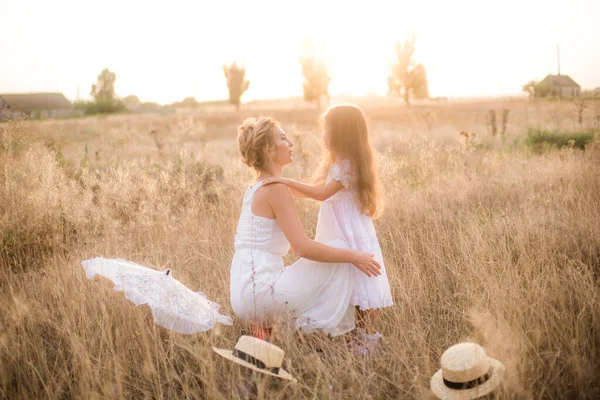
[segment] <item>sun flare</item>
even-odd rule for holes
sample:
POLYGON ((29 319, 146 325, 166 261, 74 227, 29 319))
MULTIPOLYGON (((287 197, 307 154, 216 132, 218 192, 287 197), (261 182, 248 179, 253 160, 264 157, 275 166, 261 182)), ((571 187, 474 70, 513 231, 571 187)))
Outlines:
POLYGON ((3 60, 0 81, 0 92, 61 91, 70 99, 87 98, 91 85, 100 71, 106 67, 117 74, 116 90, 119 96, 136 95, 145 101, 169 103, 191 96, 205 100, 226 98, 222 65, 233 60, 245 63, 251 84, 245 100, 297 96, 303 92, 298 58, 306 39, 312 40, 329 66, 332 78, 330 92, 360 95, 370 93, 385 94, 390 62, 395 58, 393 44, 412 31, 417 37, 415 59, 426 67, 431 96, 478 96, 518 94, 523 84, 557 70, 556 44, 561 45, 561 69, 574 77, 585 88, 599 87, 600 53, 600 28, 594 16, 600 15, 600 3, 583 0, 570 2, 533 0, 528 2, 508 0, 496 6, 474 0, 406 2, 372 0, 368 5, 338 1, 319 2, 311 0, 290 4, 268 0, 206 4, 201 2, 177 0, 167 7, 149 2, 107 0, 101 9, 92 9, 74 0, 60 0, 51 4, 37 0, 26 4, 15 0, 0 2, 0 35, 11 39, 3 43, 3 54, 11 54, 3 60), (88 29, 92 22, 112 29, 88 29), (24 22, 33 29, 22 30, 24 22))

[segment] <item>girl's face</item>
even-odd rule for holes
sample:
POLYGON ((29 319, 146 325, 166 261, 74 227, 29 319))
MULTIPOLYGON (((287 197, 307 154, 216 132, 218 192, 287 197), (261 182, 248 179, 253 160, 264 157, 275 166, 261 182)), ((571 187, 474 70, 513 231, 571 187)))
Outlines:
POLYGON ((291 163, 293 160, 292 148, 294 144, 287 136, 284 130, 280 127, 276 126, 273 132, 274 137, 275 147, 270 151, 270 155, 271 163, 277 165, 283 166, 291 163))

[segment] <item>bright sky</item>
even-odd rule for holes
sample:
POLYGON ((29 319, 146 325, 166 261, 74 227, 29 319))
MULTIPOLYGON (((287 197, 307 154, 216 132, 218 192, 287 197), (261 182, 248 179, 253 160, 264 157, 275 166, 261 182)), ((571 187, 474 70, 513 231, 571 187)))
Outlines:
POLYGON ((200 100, 227 98, 222 63, 235 60, 245 61, 251 86, 243 100, 300 95, 302 79, 298 60, 305 38, 312 38, 329 64, 333 79, 329 92, 354 94, 385 93, 389 63, 394 57, 393 44, 410 30, 417 33, 417 58, 428 70, 431 96, 479 96, 517 94, 526 82, 557 71, 556 42, 560 43, 561 73, 571 75, 584 89, 600 87, 600 0, 437 0, 388 1, 314 0, 291 1, 279 0, 195 0, 144 1, 130 0, 0 0, 0 92, 60 91, 70 98, 86 98, 100 71, 106 67, 117 74, 116 91, 119 96, 135 94, 143 101, 170 103, 192 95, 200 100))

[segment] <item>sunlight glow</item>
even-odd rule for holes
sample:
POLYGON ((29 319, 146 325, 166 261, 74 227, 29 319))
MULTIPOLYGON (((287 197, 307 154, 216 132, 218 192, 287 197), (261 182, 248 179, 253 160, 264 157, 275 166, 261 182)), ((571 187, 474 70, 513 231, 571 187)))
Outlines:
POLYGON ((222 69, 223 63, 237 60, 246 63, 250 89, 243 99, 296 96, 302 93, 300 67, 297 61, 305 39, 313 40, 328 64, 333 78, 329 92, 359 95, 370 93, 385 94, 389 64, 394 59, 393 44, 408 32, 417 32, 416 59, 427 67, 431 96, 477 96, 518 94, 523 84, 532 79, 541 79, 550 72, 556 73, 556 42, 561 44, 561 72, 570 75, 585 88, 600 86, 600 27, 596 20, 600 12, 600 3, 594 0, 481 2, 472 0, 407 2, 374 0, 367 3, 352 3, 345 1, 309 1, 289 3, 265 0, 254 1, 200 2, 178 0, 168 3, 106 0, 100 9, 76 0, 59 0, 50 3, 39 0, 3 0, 0 4, 0 37, 10 39, 3 42, 3 58, 0 64, 0 92, 62 91, 71 99, 88 97, 91 84, 105 66, 117 73, 117 95, 135 94, 145 101, 172 102, 194 95, 198 100, 227 98, 222 69))

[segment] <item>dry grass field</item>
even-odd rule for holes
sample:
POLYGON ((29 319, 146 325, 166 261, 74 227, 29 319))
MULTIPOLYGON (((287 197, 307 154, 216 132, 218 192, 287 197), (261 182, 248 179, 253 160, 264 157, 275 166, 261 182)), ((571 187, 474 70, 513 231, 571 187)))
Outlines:
MULTIPOLYGON (((429 103, 407 108, 394 101, 375 100, 361 103, 368 117, 386 195, 386 212, 376 223, 396 305, 382 313, 383 350, 369 359, 348 353, 342 340, 294 333, 280 326, 273 340, 286 351, 286 369, 300 381, 296 384, 246 372, 214 354, 210 346, 231 347, 248 327, 236 319, 233 326, 189 336, 176 334, 154 325, 148 308, 134 306, 100 277, 88 282, 79 262, 95 256, 122 258, 160 269, 170 267, 177 279, 222 305, 222 312, 233 316, 228 295, 233 242, 243 191, 253 177, 236 156, 235 127, 244 117, 268 114, 278 118, 295 142, 295 162, 285 174, 307 180, 319 160, 320 144, 316 111, 303 104, 251 103, 238 114, 227 108, 204 108, 165 115, 123 115, 75 119, 1 123, 0 128, 0 398, 236 398, 242 394, 267 399, 294 398, 430 398, 429 379, 436 372, 443 349, 459 341, 474 340, 506 365, 507 374, 500 398, 600 398, 600 145, 598 137, 583 151, 572 146, 536 152, 522 143, 530 127, 562 131, 600 130, 600 103, 588 102, 580 124, 575 103, 507 101, 429 103), (498 129, 494 136, 489 111, 494 110, 498 129)), ((296 205, 307 232, 314 235, 318 203, 300 199, 296 205)))

